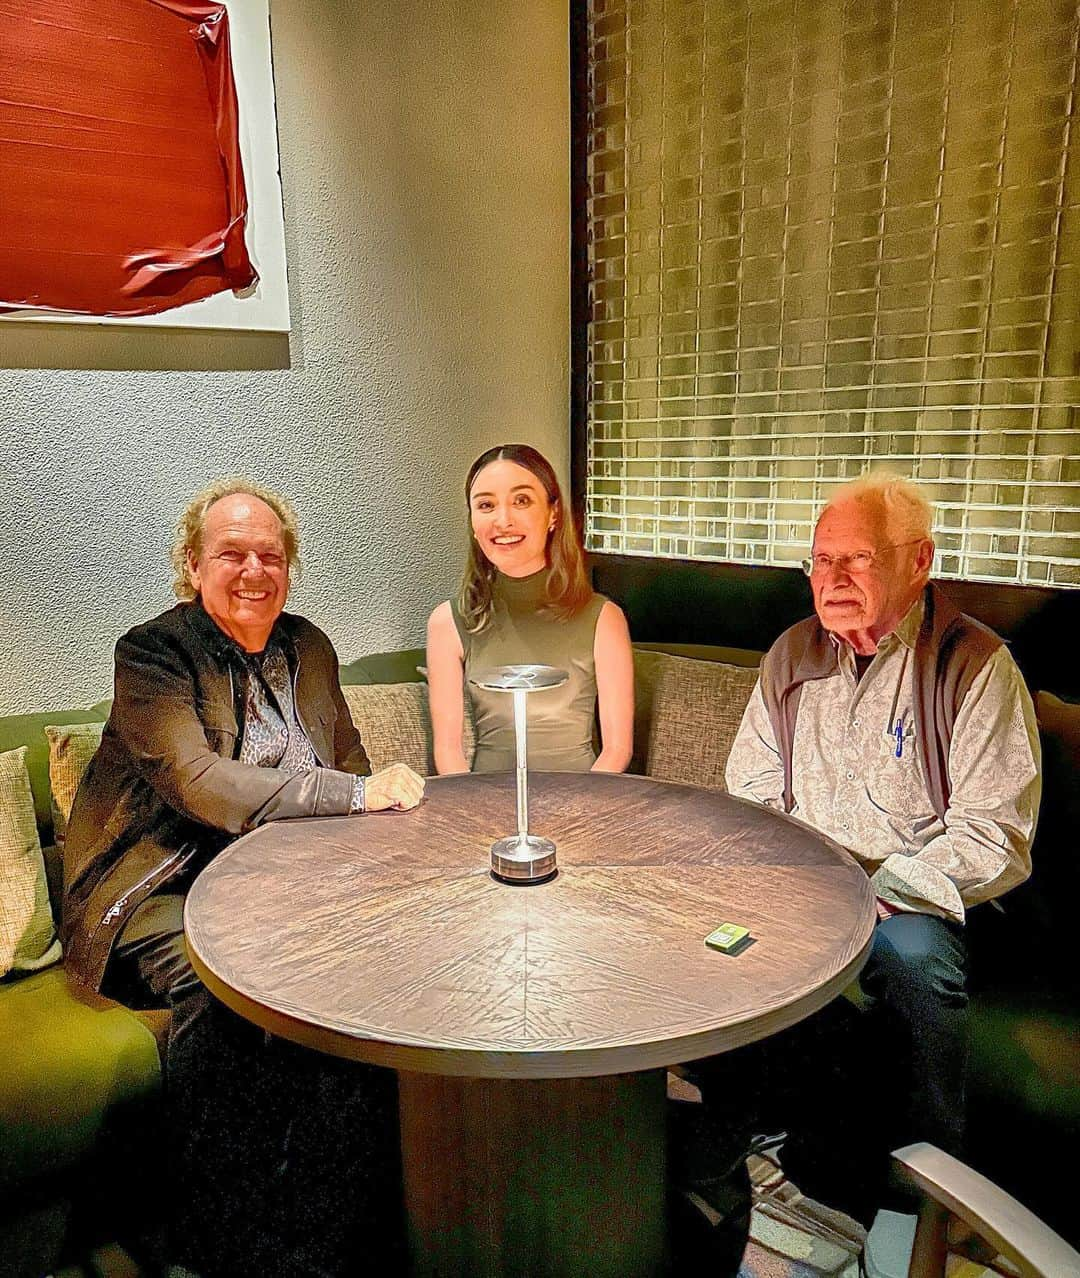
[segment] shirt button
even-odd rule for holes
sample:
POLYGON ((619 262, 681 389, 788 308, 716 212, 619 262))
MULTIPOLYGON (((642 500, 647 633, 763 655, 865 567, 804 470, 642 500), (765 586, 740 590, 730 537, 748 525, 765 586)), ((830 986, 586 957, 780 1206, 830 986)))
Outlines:
POLYGON ((852 725, 858 728, 861 724, 861 720, 857 717, 852 719, 852 725))
POLYGON ((841 829, 847 830, 850 824, 846 821, 841 821, 841 829))
POLYGON ((854 773, 852 770, 848 770, 846 774, 848 780, 854 779, 854 773))

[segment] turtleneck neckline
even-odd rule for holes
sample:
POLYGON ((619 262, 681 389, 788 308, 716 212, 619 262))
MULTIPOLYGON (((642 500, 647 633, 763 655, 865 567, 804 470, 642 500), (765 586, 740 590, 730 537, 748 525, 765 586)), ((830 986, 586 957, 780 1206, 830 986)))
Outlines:
POLYGON ((511 611, 534 611, 542 606, 545 601, 550 568, 546 567, 524 577, 512 577, 502 573, 498 573, 493 584, 493 595, 496 600, 502 602, 511 611))

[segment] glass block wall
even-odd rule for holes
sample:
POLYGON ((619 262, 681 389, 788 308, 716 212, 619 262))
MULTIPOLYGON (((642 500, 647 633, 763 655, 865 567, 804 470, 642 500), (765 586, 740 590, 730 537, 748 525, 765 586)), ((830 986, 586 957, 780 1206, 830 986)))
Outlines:
POLYGON ((1080 175, 1075 111, 1080 10, 1074 0, 846 0, 588 0, 588 182, 589 298, 586 535, 593 551, 788 564, 805 554, 816 512, 834 484, 878 464, 919 479, 937 505, 938 572, 967 578, 1080 586, 1080 175))

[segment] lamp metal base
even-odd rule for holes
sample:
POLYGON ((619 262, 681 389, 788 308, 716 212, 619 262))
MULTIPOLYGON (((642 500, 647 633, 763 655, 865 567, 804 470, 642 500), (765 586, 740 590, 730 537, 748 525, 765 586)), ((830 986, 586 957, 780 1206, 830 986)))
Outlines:
POLYGON ((515 835, 498 840, 491 846, 491 872, 496 879, 511 884, 532 884, 546 882, 557 873, 555 844, 550 840, 534 835, 515 835))

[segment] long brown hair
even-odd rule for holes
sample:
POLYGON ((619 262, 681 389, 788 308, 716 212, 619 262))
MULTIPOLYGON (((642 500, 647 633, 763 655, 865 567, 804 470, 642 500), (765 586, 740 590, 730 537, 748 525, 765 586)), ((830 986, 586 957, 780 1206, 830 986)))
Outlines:
POLYGON ((547 542, 546 559, 549 570, 545 606, 558 619, 567 620, 580 611, 594 595, 586 571, 582 544, 572 516, 567 510, 554 469, 543 455, 529 445, 512 442, 485 451, 471 466, 465 482, 466 506, 470 513, 468 558, 459 597, 459 610, 469 633, 478 633, 489 624, 492 613, 492 590, 499 571, 480 550, 471 528, 471 492, 475 478, 488 464, 502 460, 513 462, 530 472, 540 483, 553 507, 555 524, 547 542))

